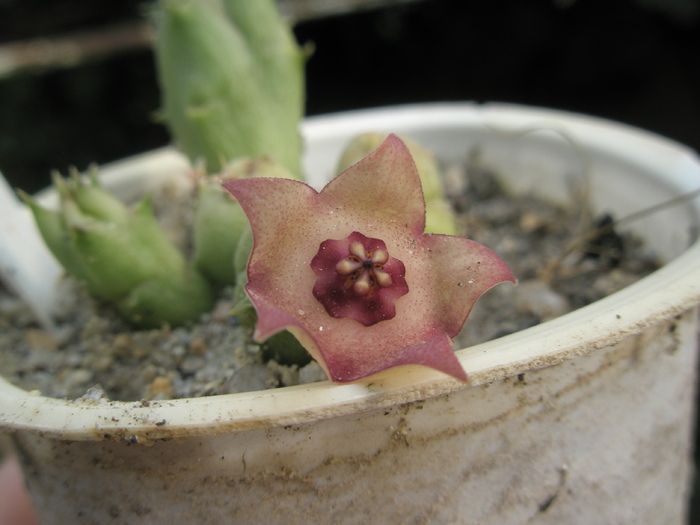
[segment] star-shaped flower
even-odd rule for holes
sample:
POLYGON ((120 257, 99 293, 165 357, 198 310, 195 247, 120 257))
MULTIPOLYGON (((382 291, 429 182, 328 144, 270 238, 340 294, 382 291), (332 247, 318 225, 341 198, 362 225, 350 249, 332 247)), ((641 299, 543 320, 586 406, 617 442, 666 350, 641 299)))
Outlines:
POLYGON ((464 238, 437 234, 424 234, 425 206, 420 180, 413 160, 403 142, 392 134, 372 153, 336 177, 319 192, 304 183, 291 180, 255 178, 224 182, 224 187, 239 201, 251 224, 254 242, 247 270, 248 282, 246 290, 259 315, 254 338, 261 341, 286 328, 292 332, 326 371, 331 380, 339 382, 353 381, 400 364, 429 366, 461 380, 468 378, 451 347, 451 339, 459 332, 477 299, 492 286, 505 281, 516 282, 508 266, 488 248, 464 238))

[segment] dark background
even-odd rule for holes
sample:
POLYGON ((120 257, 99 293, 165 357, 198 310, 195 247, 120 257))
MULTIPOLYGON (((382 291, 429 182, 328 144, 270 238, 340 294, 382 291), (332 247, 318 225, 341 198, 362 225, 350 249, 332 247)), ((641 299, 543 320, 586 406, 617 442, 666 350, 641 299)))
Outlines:
MULTIPOLYGON (((300 22, 295 29, 300 42, 313 42, 317 50, 308 63, 308 114, 410 102, 459 100, 502 101, 557 108, 610 118, 651 130, 700 150, 700 0, 557 0, 498 0, 478 3, 464 0, 425 0, 382 9, 300 22)), ((153 118, 160 101, 151 52, 143 48, 74 67, 24 73, 0 80, 0 169, 14 186, 33 192, 48 184, 50 169, 84 168, 91 162, 101 163, 168 144, 168 132, 153 118)), ((61 35, 77 30, 94 29, 142 17, 146 1, 96 2, 92 0, 0 0, 0 42, 61 35)), ((693 520, 700 520, 695 498, 693 520)))

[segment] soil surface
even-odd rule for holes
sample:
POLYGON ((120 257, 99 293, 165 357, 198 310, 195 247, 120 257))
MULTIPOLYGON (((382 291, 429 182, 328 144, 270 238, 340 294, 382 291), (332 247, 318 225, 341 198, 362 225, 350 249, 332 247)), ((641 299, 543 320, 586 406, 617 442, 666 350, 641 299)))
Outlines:
MULTIPOLYGON (((27 308, 4 288, 0 288, 0 368, 4 377, 23 388, 57 398, 107 398, 119 400, 145 400, 203 396, 273 388, 326 379, 318 364, 282 366, 273 360, 265 361, 260 346, 249 341, 247 333, 229 313, 232 307, 232 289, 223 290, 214 312, 204 315, 198 324, 182 328, 132 331, 106 306, 96 303, 69 277, 60 282, 63 293, 56 309, 58 332, 50 335, 36 324, 27 308)), ((503 283, 483 295, 454 344, 456 348, 466 347, 541 323, 597 300, 628 285, 658 268, 657 262, 638 240, 615 232, 610 216, 587 218, 586 208, 567 210, 532 197, 514 198, 503 191, 494 175, 474 161, 468 166, 446 166, 446 193, 459 216, 459 223, 466 236, 491 248, 507 262, 520 282, 516 287, 503 283)), ((190 220, 189 205, 185 204, 160 216, 168 229, 181 227, 190 220)))

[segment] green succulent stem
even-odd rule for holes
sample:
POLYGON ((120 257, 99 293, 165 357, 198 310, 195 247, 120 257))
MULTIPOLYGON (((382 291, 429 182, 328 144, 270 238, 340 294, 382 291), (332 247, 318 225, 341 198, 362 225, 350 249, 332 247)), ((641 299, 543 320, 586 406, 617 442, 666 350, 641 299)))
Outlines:
POLYGON ((249 223, 238 202, 227 192, 221 186, 222 181, 252 177, 296 178, 293 174, 269 156, 258 158, 240 158, 228 164, 219 176, 200 176, 198 183, 199 192, 194 217, 194 264, 211 282, 223 286, 236 284, 238 274, 245 270, 252 243, 249 223))
POLYGON ((194 263, 196 268, 212 282, 220 286, 232 285, 236 283, 237 272, 234 267, 234 255, 240 239, 245 231, 249 227, 247 219, 239 204, 222 190, 218 181, 206 177, 199 182, 199 193, 196 206, 193 224, 194 228, 194 263))
POLYGON ((56 211, 45 209, 29 196, 22 195, 33 213, 40 232, 49 248, 68 273, 84 283, 89 292, 96 298, 113 304, 127 320, 137 326, 147 327, 165 324, 178 325, 195 319, 213 306, 214 296, 209 284, 185 259, 178 249, 169 240, 156 221, 150 200, 146 197, 131 210, 99 185, 97 177, 94 173, 84 182, 75 173, 70 180, 54 175, 54 182, 59 194, 60 209, 56 211))
POLYGON ((156 19, 157 33, 156 54, 163 99, 163 116, 181 148, 193 161, 203 159, 210 173, 217 171, 233 159, 244 156, 255 157, 269 155, 297 176, 300 172, 301 140, 298 127, 304 111, 304 72, 305 54, 297 44, 289 26, 280 16, 273 0, 161 0, 156 19))
MULTIPOLYGON (((269 157, 255 158, 241 158, 229 164, 220 176, 202 176, 199 181, 199 193, 194 221, 194 259, 196 267, 211 281, 219 285, 235 285, 233 298, 234 308, 232 314, 236 315, 241 325, 251 333, 257 319, 256 311, 244 291, 247 281, 246 270, 253 243, 252 233, 248 220, 238 202, 221 188, 221 180, 228 180, 255 177, 280 178, 295 178, 285 168, 269 157)), ((283 364, 304 366, 311 359, 308 353, 289 332, 284 331, 268 339, 262 346, 264 357, 283 364)))

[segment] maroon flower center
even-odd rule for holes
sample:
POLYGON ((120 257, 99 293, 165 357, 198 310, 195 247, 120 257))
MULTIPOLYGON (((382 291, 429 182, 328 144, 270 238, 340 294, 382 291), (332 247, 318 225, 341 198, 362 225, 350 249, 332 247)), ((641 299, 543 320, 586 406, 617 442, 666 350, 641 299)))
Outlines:
POLYGON ((405 277, 405 267, 401 261, 390 256, 383 241, 379 239, 369 238, 358 232, 353 232, 347 238, 340 240, 326 240, 321 244, 318 252, 311 262, 311 266, 317 276, 313 291, 314 296, 324 307, 329 315, 338 318, 350 317, 367 326, 395 317, 396 313, 394 301, 409 292, 405 277))

